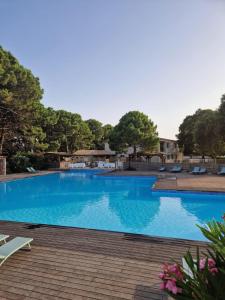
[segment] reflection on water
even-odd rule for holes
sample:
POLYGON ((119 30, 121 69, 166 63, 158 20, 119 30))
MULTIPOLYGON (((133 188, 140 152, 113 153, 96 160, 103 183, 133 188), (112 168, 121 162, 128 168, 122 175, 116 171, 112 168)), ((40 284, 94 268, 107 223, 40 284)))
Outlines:
POLYGON ((132 189, 123 195, 123 199, 122 202, 119 196, 117 199, 109 196, 109 209, 116 213, 119 218, 121 223, 128 229, 135 230, 135 232, 142 230, 147 227, 154 217, 158 212, 160 204, 159 198, 151 198, 151 201, 149 201, 149 189, 132 189))
POLYGON ((155 179, 150 177, 120 177, 96 176, 94 171, 83 171, 78 171, 61 173, 43 176, 3 183, 0 183, 0 219, 49 224, 82 227, 127 232, 151 235, 195 239, 204 239, 195 224, 203 224, 213 218, 220 220, 222 215, 225 210, 225 195, 190 194, 184 193, 172 193, 152 192, 151 187, 155 179))
POLYGON ((2 182, 0 185, 0 197, 6 194, 7 193, 7 189, 6 186, 7 186, 5 182, 2 182))

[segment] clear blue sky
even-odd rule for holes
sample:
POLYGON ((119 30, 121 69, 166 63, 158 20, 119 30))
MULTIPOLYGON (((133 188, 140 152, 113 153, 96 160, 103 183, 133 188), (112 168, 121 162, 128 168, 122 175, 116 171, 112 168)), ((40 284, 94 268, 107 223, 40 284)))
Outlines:
POLYGON ((45 105, 80 113, 84 119, 95 118, 105 123, 116 124, 121 116, 129 110, 139 110, 149 115, 157 125, 160 136, 173 139, 180 123, 187 114, 192 114, 197 108, 216 108, 219 104, 221 95, 225 92, 225 0, 0 0, 0 44, 15 55, 23 65, 32 70, 34 74, 40 78, 41 84, 45 91, 43 101, 45 105))

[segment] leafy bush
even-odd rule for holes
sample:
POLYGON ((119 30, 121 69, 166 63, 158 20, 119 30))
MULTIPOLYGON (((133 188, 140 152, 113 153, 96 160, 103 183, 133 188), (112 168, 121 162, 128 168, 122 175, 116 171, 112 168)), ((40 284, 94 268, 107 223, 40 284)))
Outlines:
POLYGON ((8 171, 11 172, 25 172, 27 167, 31 167, 31 166, 38 170, 47 169, 49 164, 43 154, 36 154, 23 152, 19 152, 15 155, 11 156, 8 162, 8 171))
POLYGON ((28 154, 27 155, 28 159, 29 157, 30 166, 34 167, 36 170, 40 170, 48 168, 47 167, 47 161, 43 154, 36 154, 30 153, 28 154))
POLYGON ((184 258, 188 268, 179 264, 172 264, 174 265, 165 264, 163 268, 163 272, 159 275, 162 280, 161 288, 163 289, 171 296, 175 299, 182 300, 225 300, 225 223, 213 221, 208 223, 206 227, 199 227, 206 238, 210 241, 209 248, 205 254, 204 252, 204 257, 200 257, 199 249, 197 247, 197 252, 196 259, 193 258, 192 254, 188 251, 184 258))
POLYGON ((136 171, 136 168, 129 166, 124 170, 129 171, 136 171))
POLYGON ((12 156, 9 160, 8 165, 9 163, 9 167, 11 171, 12 172, 22 172, 26 171, 26 168, 30 166, 30 162, 29 158, 25 155, 21 153, 17 153, 17 154, 12 156))

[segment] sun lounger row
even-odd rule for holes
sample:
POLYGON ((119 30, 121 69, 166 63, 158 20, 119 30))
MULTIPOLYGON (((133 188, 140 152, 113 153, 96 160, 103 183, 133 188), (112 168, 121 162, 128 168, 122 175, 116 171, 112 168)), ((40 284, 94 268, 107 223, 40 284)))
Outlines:
MULTIPOLYGON (((116 164, 114 163, 100 161, 98 162, 97 162, 96 166, 99 168, 115 168, 116 166, 116 164)), ((85 165, 87 164, 83 163, 79 162, 81 163, 70 163, 69 166, 70 169, 80 168, 84 168, 87 166, 85 165)))
POLYGON ((207 173, 207 169, 204 167, 194 167, 191 173, 195 175, 207 174, 205 173, 207 173))
MULTIPOLYGON (((176 165, 178 166, 173 166, 169 171, 173 173, 178 173, 182 171, 182 166, 176 165)), ((164 166, 163 166, 158 170, 161 172, 167 171, 167 168, 164 166)))
MULTIPOLYGON (((167 170, 166 166, 161 166, 159 170, 161 172, 169 171, 173 173, 178 173, 182 171, 182 166, 181 166, 178 165, 173 167, 169 170, 167 170)), ((205 174, 207 173, 207 169, 204 167, 203 167, 198 166, 194 167, 192 171, 190 173, 194 175, 200 175, 205 174)), ((222 167, 219 172, 216 173, 219 175, 225 175, 225 167, 222 167)))
POLYGON ((98 162, 98 163, 97 167, 100 168, 115 168, 116 167, 115 163, 105 162, 100 162, 102 161, 98 162))
POLYGON ((31 246, 30 245, 33 240, 33 238, 17 237, 7 242, 7 240, 9 237, 9 235, 6 235, 0 234, 0 243, 4 243, 2 244, 4 245, 0 246, 0 266, 4 263, 6 259, 19 250, 26 247, 30 250, 31 250, 31 246))
POLYGON ((71 163, 70 165, 69 163, 69 168, 73 169, 76 168, 85 168, 86 166, 86 164, 84 163, 71 163))
POLYGON ((222 167, 218 173, 216 174, 221 175, 225 175, 225 167, 222 167))
POLYGON ((26 168, 29 173, 36 173, 38 171, 36 170, 32 167, 27 167, 29 168, 26 168))

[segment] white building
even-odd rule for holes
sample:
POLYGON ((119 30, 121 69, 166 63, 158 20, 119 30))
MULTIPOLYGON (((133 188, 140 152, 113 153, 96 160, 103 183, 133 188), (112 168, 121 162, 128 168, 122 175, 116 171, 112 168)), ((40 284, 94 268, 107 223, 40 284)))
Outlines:
POLYGON ((165 155, 165 159, 167 163, 168 162, 182 161, 182 156, 183 156, 182 152, 180 152, 178 144, 176 140, 162 138, 158 139, 160 140, 158 147, 158 152, 165 155))
MULTIPOLYGON (((151 158, 151 162, 162 162, 162 156, 164 159, 164 161, 169 163, 178 162, 182 161, 183 157, 182 153, 179 149, 178 144, 176 140, 161 138, 159 138, 159 142, 155 149, 152 153, 151 158)), ((126 153, 123 153, 123 156, 128 157, 128 156, 133 154, 135 152, 134 151, 133 147, 128 147, 126 153)), ((141 147, 137 147, 137 153, 142 151, 141 147)), ((145 159, 143 156, 143 160, 145 159)))

